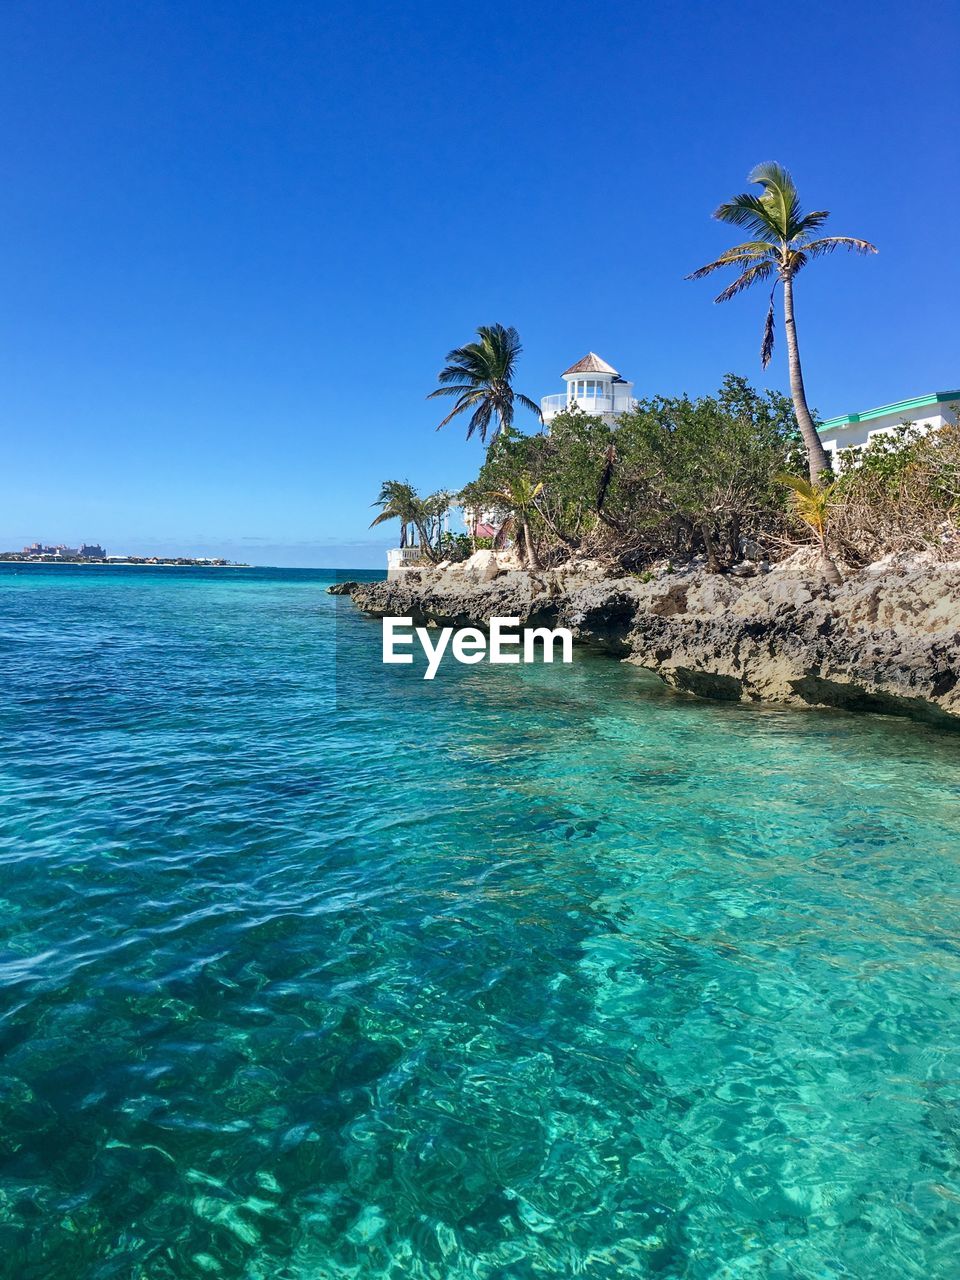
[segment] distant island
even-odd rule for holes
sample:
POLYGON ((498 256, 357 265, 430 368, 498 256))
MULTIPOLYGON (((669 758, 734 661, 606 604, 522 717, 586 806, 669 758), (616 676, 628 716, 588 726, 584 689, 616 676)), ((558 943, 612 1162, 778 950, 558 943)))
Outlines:
POLYGON ((82 544, 74 549, 63 544, 49 545, 35 543, 18 551, 0 552, 0 563, 107 565, 117 567, 130 566, 211 567, 249 568, 249 565, 217 557, 180 557, 108 555, 100 544, 82 544))

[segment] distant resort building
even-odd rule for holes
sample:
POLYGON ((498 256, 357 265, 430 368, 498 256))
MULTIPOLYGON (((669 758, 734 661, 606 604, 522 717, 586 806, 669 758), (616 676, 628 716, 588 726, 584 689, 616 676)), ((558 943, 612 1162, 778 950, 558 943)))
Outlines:
POLYGON ((960 390, 931 393, 857 413, 830 418, 820 425, 819 430, 825 450, 835 462, 841 450, 866 446, 876 437, 890 433, 907 422, 922 432, 939 429, 957 423, 957 406, 960 402, 960 390))
POLYGON ((567 386, 563 393, 543 397, 540 403, 544 423, 548 425, 560 413, 575 407, 592 416, 599 416, 612 423, 617 415, 630 411, 635 403, 632 394, 633 383, 623 378, 615 368, 592 351, 560 375, 567 386))
POLYGON ((39 558, 105 559, 105 552, 103 547, 97 544, 82 544, 74 549, 63 544, 51 545, 44 545, 38 542, 23 548, 22 556, 39 558))

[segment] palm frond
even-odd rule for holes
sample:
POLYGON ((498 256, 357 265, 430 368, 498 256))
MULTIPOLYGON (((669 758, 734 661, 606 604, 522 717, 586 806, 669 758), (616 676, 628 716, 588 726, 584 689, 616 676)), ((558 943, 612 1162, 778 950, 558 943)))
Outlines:
POLYGON ((476 432, 478 432, 482 443, 486 443, 486 435, 493 413, 493 406, 489 400, 481 399, 478 407, 469 420, 467 434, 468 440, 476 432))
POLYGON ((809 480, 805 477, 782 471, 775 474, 776 481, 790 488, 796 494, 807 501, 813 500, 817 491, 809 480))
POLYGON ((528 397, 521 393, 516 393, 515 399, 519 404, 535 413, 542 422, 542 413, 539 405, 528 397))
POLYGON ((768 161, 757 164, 748 175, 747 181, 752 184, 762 185, 769 190, 781 191, 788 200, 791 195, 796 195, 796 186, 789 171, 777 162, 773 161, 768 161))
POLYGON ((461 396, 449 414, 438 425, 437 430, 439 430, 472 405, 481 401, 482 399, 481 393, 477 390, 471 390, 461 396))
POLYGON ((378 497, 372 505, 379 506, 381 510, 368 527, 372 528, 389 520, 398 519, 403 524, 415 521, 421 517, 424 512, 424 504, 412 485, 406 481, 387 480, 382 483, 378 497))
POLYGON ((815 258, 830 254, 841 248, 864 255, 878 252, 876 246, 865 240, 853 237, 843 236, 829 236, 806 242, 803 246, 803 252, 810 258, 815 258))
POLYGON ((446 358, 448 363, 438 376, 438 381, 443 382, 449 381, 458 376, 465 377, 471 377, 485 364, 486 352, 480 344, 470 343, 461 348, 449 351, 446 358))
POLYGON ((516 514, 526 513, 533 506, 545 487, 543 482, 534 483, 529 475, 521 474, 507 484, 503 489, 488 491, 485 495, 486 499, 506 508, 516 514))
POLYGON ((767 211, 771 224, 776 227, 778 236, 785 241, 789 241, 797 234, 803 218, 796 186, 788 170, 777 162, 769 161, 756 165, 748 177, 748 181, 763 186, 764 192, 759 199, 767 211))
POLYGON ((760 353, 762 366, 765 370, 770 362, 774 348, 775 334, 775 298, 776 284, 771 291, 768 310, 765 321, 760 353))
POLYGON ((516 527, 516 520, 512 515, 508 515, 504 520, 494 534, 493 539, 493 548, 497 550, 503 549, 506 543, 507 538, 513 533, 516 527))
POLYGON ((775 479, 792 490, 795 510, 799 518, 813 530, 822 541, 825 532, 834 485, 830 484, 822 486, 814 484, 804 477, 785 472, 776 473, 775 479))
POLYGON ((802 268, 806 265, 808 260, 806 253, 801 250, 793 249, 789 251, 789 268, 791 276, 796 276, 802 268))
POLYGON ((746 243, 732 247, 723 253, 713 262, 706 265, 687 275, 684 279, 700 279, 719 269, 732 265, 747 265, 759 258, 762 258, 775 252, 776 246, 768 241, 761 240, 746 243))
POLYGON ((765 261, 750 267, 716 297, 714 302, 719 303, 727 301, 759 281, 768 279, 774 269, 773 263, 765 261))
POLYGON ((742 193, 723 203, 714 211, 713 219, 734 225, 748 227, 753 231, 758 240, 770 235, 779 236, 779 229, 768 208, 759 197, 748 193, 742 193))
POLYGON ((438 387, 427 395, 427 399, 437 398, 442 396, 457 395, 467 393, 473 390, 473 386, 460 383, 456 383, 438 387))
POLYGON ((801 216, 796 229, 796 235, 806 235, 822 226, 830 216, 829 211, 825 210, 818 210, 801 216))

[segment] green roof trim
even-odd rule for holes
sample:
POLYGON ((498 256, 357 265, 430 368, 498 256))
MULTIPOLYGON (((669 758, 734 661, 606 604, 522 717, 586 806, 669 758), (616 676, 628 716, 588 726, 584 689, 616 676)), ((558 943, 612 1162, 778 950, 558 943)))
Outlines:
POLYGON ((822 433, 896 413, 905 414, 917 409, 930 407, 941 403, 960 402, 960 390, 931 393, 897 402, 857 414, 836 416, 823 422, 819 427, 819 432, 822 433))

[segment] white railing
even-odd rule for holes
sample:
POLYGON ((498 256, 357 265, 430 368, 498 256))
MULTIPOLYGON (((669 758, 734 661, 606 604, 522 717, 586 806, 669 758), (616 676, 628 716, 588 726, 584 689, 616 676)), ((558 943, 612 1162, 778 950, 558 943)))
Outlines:
POLYGON ((419 562, 423 554, 419 547, 406 547, 402 548, 391 548, 387 552, 388 569, 403 568, 419 562))
POLYGON ((578 397, 571 401, 563 394, 542 397, 541 402, 541 410, 544 418, 551 418, 575 405, 587 414, 609 413, 614 411, 614 397, 608 396, 578 397))

